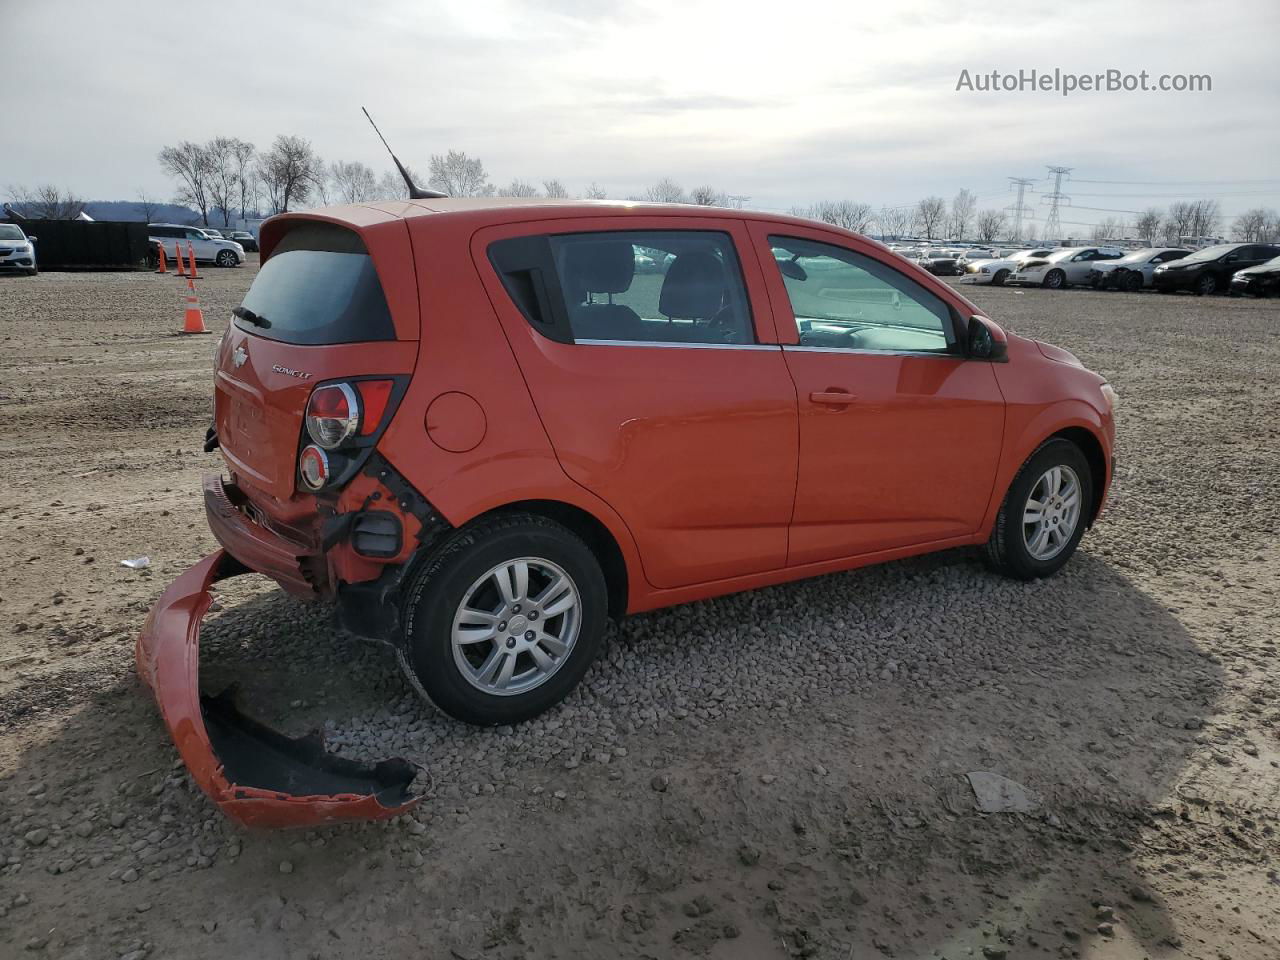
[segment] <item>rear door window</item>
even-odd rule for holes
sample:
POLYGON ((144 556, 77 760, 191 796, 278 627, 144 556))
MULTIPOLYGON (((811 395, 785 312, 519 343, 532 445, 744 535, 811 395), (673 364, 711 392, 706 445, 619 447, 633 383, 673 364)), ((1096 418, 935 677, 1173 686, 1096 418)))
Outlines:
POLYGON ((667 231, 611 231, 514 238, 493 243, 489 254, 507 289, 533 326, 553 339, 576 343, 755 344, 749 301, 732 237, 720 231, 671 230, 667 231))
POLYGON ((237 315, 234 321, 238 328, 254 335, 283 342, 304 345, 347 343, 396 339, 394 325, 377 272, 359 234, 334 224, 302 223, 290 230, 280 241, 259 272, 241 305, 260 321, 256 323, 237 315))

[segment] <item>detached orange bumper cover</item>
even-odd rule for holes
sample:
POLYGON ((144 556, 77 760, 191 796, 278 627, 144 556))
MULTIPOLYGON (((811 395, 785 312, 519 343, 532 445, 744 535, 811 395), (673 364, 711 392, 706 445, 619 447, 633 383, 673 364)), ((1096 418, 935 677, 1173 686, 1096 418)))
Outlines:
POLYGON ((259 827, 306 827, 346 820, 387 818, 405 811, 421 798, 410 792, 419 768, 402 759, 389 759, 370 765, 326 753, 320 734, 291 739, 237 712, 229 691, 215 697, 202 696, 199 690, 199 639, 202 620, 212 602, 211 587, 217 581, 250 571, 220 550, 188 569, 166 590, 148 616, 136 646, 137 672, 153 691, 163 719, 182 758, 198 785, 228 817, 244 825, 259 827))

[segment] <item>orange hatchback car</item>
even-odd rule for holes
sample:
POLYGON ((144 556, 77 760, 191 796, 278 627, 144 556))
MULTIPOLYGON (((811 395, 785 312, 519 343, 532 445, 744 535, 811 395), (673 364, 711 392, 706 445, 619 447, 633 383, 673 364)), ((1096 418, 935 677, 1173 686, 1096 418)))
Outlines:
POLYGON ((228 475, 205 480, 208 521, 224 549, 190 570, 160 600, 139 642, 138 662, 201 785, 247 821, 285 822, 390 812, 405 799, 405 768, 371 772, 272 734, 275 752, 300 754, 270 769, 245 744, 265 733, 221 698, 200 698, 195 664, 200 624, 215 580, 252 570, 295 594, 331 600, 346 630, 392 644, 413 686, 450 715, 477 724, 517 723, 565 698, 597 655, 607 618, 961 545, 981 545, 993 567, 1016 578, 1046 577, 1064 565, 1102 509, 1112 471, 1114 392, 1065 350, 1006 333, 954 290, 870 239, 806 220, 738 210, 598 202, 425 199, 279 215, 261 228, 262 267, 221 342, 216 359, 216 417, 206 448, 221 448, 228 475), (310 797, 310 814, 280 812, 300 795, 310 797))

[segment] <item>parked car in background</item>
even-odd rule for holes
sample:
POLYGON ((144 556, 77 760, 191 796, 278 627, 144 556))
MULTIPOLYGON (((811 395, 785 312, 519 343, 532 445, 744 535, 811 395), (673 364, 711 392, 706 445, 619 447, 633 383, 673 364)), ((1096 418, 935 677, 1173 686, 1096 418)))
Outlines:
POLYGON ((1056 250, 1045 257, 1027 259, 1004 281, 1009 284, 1042 286, 1051 289, 1061 289, 1071 285, 1087 283, 1093 264, 1098 261, 1119 259, 1124 251, 1114 247, 1073 247, 1056 250))
POLYGON ((961 272, 957 264, 962 254, 958 253, 934 253, 920 256, 914 261, 931 274, 938 276, 955 276, 961 272))
POLYGON ((1033 248, 1015 252, 1004 258, 969 261, 965 263, 961 283, 1003 285, 1009 276, 1023 263, 1028 260, 1047 257, 1053 252, 1053 248, 1033 248))
POLYGON ((211 262, 221 267, 233 267, 245 262, 244 248, 237 242, 221 238, 214 238, 199 228, 175 224, 148 224, 148 234, 153 243, 164 245, 167 255, 172 256, 175 242, 179 245, 182 255, 186 255, 188 242, 191 246, 194 257, 199 262, 211 262))
POLYGON ((1233 275, 1240 270, 1256 266, 1280 255, 1280 244, 1234 243, 1205 247, 1175 262, 1161 265, 1154 270, 1152 286, 1161 293, 1170 293, 1185 290, 1201 295, 1227 292, 1233 275))
POLYGON ((36 237, 26 235, 20 224, 0 223, 0 270, 17 270, 31 277, 38 273, 38 268, 35 247, 36 237))
POLYGON ((200 227, 199 229, 209 237, 215 239, 231 239, 230 237, 226 236, 219 230, 209 227, 200 227))
POLYGON ((1162 264, 1184 258, 1190 254, 1190 250, 1183 248, 1145 248, 1132 251, 1115 260, 1093 262, 1088 282, 1096 289, 1117 289, 1132 292, 1138 291, 1150 285, 1155 269, 1162 264))
POLYGON ((246 251, 251 252, 258 252, 259 249, 257 240, 252 233, 245 231, 231 231, 229 235, 224 232, 224 237, 241 244, 242 248, 246 251))
POLYGON ((1264 263, 1237 271, 1232 277, 1229 292, 1233 295, 1248 295, 1261 297, 1280 296, 1280 255, 1264 263))

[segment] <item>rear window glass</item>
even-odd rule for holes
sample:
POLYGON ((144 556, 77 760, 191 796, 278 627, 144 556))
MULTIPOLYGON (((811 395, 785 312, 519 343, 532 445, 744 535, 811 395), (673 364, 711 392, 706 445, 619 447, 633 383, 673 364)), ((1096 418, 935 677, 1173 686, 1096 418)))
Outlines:
POLYGON ((238 328, 254 335, 283 342, 305 345, 331 344, 395 339, 394 326, 376 270, 358 234, 333 224, 303 223, 288 231, 264 263, 241 305, 266 322, 266 326, 238 316, 233 320, 238 328))

